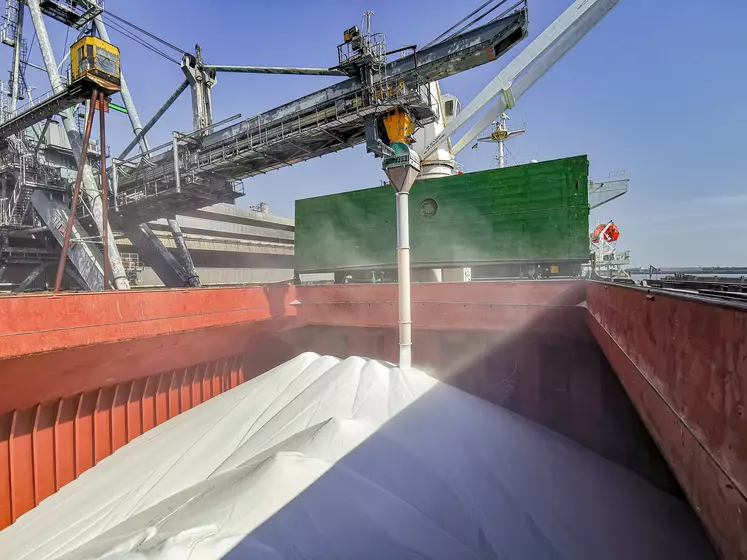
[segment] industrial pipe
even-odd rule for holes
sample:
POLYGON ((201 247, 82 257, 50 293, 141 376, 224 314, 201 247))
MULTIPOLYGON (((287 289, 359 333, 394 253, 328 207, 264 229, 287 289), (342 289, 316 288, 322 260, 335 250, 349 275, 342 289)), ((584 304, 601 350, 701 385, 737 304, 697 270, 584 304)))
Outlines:
POLYGON ((201 287, 201 283, 182 231, 175 217, 167 220, 172 233, 173 238, 176 246, 182 259, 184 268, 188 276, 187 282, 190 287, 201 287))
POLYGON ((203 69, 219 72, 245 73, 266 74, 301 75, 309 75, 332 76, 349 77, 345 73, 339 70, 322 68, 277 67, 255 66, 212 65, 203 65, 203 69))
MULTIPOLYGON (((106 101, 106 95, 102 92, 99 95, 100 147, 100 152, 101 162, 100 166, 101 172, 102 207, 103 213, 103 227, 102 236, 103 258, 103 291, 109 290, 109 254, 107 241, 109 232, 108 213, 108 191, 107 176, 106 153, 105 114, 104 109, 106 101)), ((92 103, 91 108, 92 114, 96 104, 92 103)))
POLYGON ((175 188, 177 193, 181 193, 181 188, 180 171, 179 169, 180 165, 178 153, 178 147, 177 134, 178 133, 174 132, 172 138, 172 144, 173 160, 175 180, 175 188))
POLYGON ((398 310, 399 342, 399 368, 408 368, 412 366, 411 302, 410 255, 409 224, 409 188, 408 191, 396 192, 397 236, 398 275, 398 310))

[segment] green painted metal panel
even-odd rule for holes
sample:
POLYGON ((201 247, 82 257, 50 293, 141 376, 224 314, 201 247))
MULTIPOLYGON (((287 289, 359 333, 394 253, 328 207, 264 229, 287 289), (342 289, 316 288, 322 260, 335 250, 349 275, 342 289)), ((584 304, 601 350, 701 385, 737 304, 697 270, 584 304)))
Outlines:
MULTIPOLYGON (((413 186, 410 197, 411 246, 412 265, 421 267, 466 266, 497 263, 585 261, 589 258, 588 235, 588 160, 585 155, 569 158, 422 181, 413 186)), ((297 272, 311 272, 396 267, 396 223, 394 190, 388 186, 379 187, 296 201, 295 259, 297 272)))

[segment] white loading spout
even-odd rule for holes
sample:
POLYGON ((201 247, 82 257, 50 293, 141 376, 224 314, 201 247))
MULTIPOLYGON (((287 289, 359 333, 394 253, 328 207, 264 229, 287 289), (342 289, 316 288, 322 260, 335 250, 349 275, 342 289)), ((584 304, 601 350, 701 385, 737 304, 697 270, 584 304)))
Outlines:
POLYGON ((404 369, 412 366, 411 276, 410 263, 409 218, 409 192, 421 169, 420 160, 417 154, 405 142, 394 142, 389 147, 391 153, 384 158, 382 166, 396 192, 397 238, 398 273, 398 316, 399 338, 399 367, 404 369))

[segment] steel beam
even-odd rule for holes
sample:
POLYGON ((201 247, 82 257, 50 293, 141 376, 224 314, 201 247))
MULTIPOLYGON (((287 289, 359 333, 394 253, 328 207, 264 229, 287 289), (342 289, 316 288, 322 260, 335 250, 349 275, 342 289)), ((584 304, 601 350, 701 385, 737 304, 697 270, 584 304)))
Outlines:
POLYGON ((441 144, 498 96, 503 96, 453 147, 454 156, 473 142, 478 135, 507 109, 513 107, 516 101, 526 91, 552 66, 608 13, 620 0, 577 0, 565 11, 495 77, 444 129, 435 139, 428 144, 420 154, 421 158, 426 159, 436 151, 441 144))
POLYGON ((212 70, 218 72, 244 73, 263 74, 300 75, 310 75, 348 77, 345 73, 339 70, 323 68, 284 67, 250 66, 219 65, 203 65, 203 69, 212 70))
POLYGON ((188 247, 180 226, 176 218, 167 220, 180 257, 181 257, 181 262, 188 276, 187 281, 191 287, 200 287, 201 283, 188 247))
MULTIPOLYGON (((88 243, 76 243, 69 248, 68 258, 84 280, 86 289, 99 290, 103 287, 103 258, 95 245, 88 243)), ((49 198, 46 192, 42 189, 35 189, 32 195, 32 204, 37 214, 61 246, 64 242, 65 223, 68 219, 71 210, 66 206, 49 198)), ((89 237, 89 235, 76 219, 73 223, 74 238, 89 237)), ((65 270, 71 269, 68 265, 65 270)))
POLYGON ((185 54, 182 60, 181 67, 191 87, 193 112, 193 130, 202 130, 206 134, 210 134, 213 121, 212 108, 211 89, 217 82, 214 71, 206 69, 202 62, 201 47, 195 44, 195 56, 185 54))
POLYGON ((124 224, 123 231, 139 254, 144 257, 147 264, 151 267, 166 287, 181 287, 189 284, 190 277, 186 270, 157 237, 148 224, 135 225, 131 224, 124 224))
POLYGON ((189 81, 185 80, 164 103, 162 106, 136 135, 134 139, 130 142, 120 155, 118 159, 124 159, 134 147, 151 129, 171 106, 181 94, 189 85, 189 81))
MULTIPOLYGON (((61 80, 46 27, 43 18, 39 0, 26 0, 28 5, 42 55, 52 88, 57 93, 64 91, 65 87, 61 80)), ((89 201, 93 218, 100 231, 104 231, 103 222, 103 207, 98 186, 90 167, 86 164, 83 171, 82 189, 89 201)), ((109 234, 104 242, 109 243, 109 256, 115 289, 124 290, 130 287, 114 237, 109 227, 109 234)), ((82 147, 82 140, 74 120, 72 109, 68 108, 60 113, 76 161, 81 157, 82 147)))
POLYGON ((65 274, 71 279, 82 289, 87 289, 84 279, 80 276, 76 270, 70 267, 65 267, 65 274))
MULTIPOLYGON (((136 107, 133 100, 126 82, 124 74, 120 70, 120 93, 124 102, 133 131, 140 146, 142 152, 147 152, 149 149, 136 107)), ((101 38, 107 42, 111 42, 108 33, 100 15, 94 17, 94 25, 101 38)))

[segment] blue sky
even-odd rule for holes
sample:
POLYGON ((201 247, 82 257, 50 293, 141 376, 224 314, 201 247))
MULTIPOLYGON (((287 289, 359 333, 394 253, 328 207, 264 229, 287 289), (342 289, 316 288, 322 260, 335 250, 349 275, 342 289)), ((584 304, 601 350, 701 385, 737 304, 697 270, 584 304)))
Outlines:
MULTIPOLYGON (((626 169, 631 179, 629 194, 591 213, 591 222, 614 219, 622 230, 618 248, 630 249, 635 265, 747 265, 747 236, 745 232, 747 205, 747 118, 745 58, 747 54, 747 2, 732 0, 621 0, 620 4, 520 100, 511 114, 513 126, 525 125, 529 132, 508 143, 510 164, 588 153, 592 179, 604 180, 612 170, 626 169)), ((333 66, 343 30, 357 23, 368 8, 374 10, 373 30, 386 33, 388 47, 427 43, 481 2, 475 1, 413 0, 409 3, 356 0, 337 2, 331 0, 258 2, 245 0, 107 0, 107 9, 186 49, 200 42, 206 62, 229 64, 333 66)), ((378 185, 383 176, 379 161, 358 147, 243 182, 247 193, 238 205, 251 205, 265 200, 273 213, 292 217, 294 199, 378 185)), ((215 121, 241 112, 245 118, 332 83, 336 78, 221 74, 213 93, 215 121)), ((122 51, 122 66, 144 123, 183 79, 180 68, 110 30, 110 36, 122 51)), ((442 90, 459 96, 465 104, 517 53, 520 46, 498 61, 442 81, 442 90)), ((191 128, 190 98, 187 91, 148 136, 152 146, 170 139, 171 131, 191 128)), ((529 0, 531 40, 570 4, 570 0, 529 0)), ((108 119, 109 142, 115 154, 132 138, 126 115, 110 113, 108 119)), ((486 146, 459 154, 465 171, 479 171, 494 165, 492 148, 486 146)), ((47 21, 58 62, 65 46, 65 29, 47 21)), ((44 91, 49 88, 43 74, 29 68, 28 79, 44 91)), ((2 60, 7 68, 11 49, 3 49, 2 60)), ((33 34, 27 17, 27 39, 33 34)), ((38 48, 31 59, 40 62, 38 48)))

